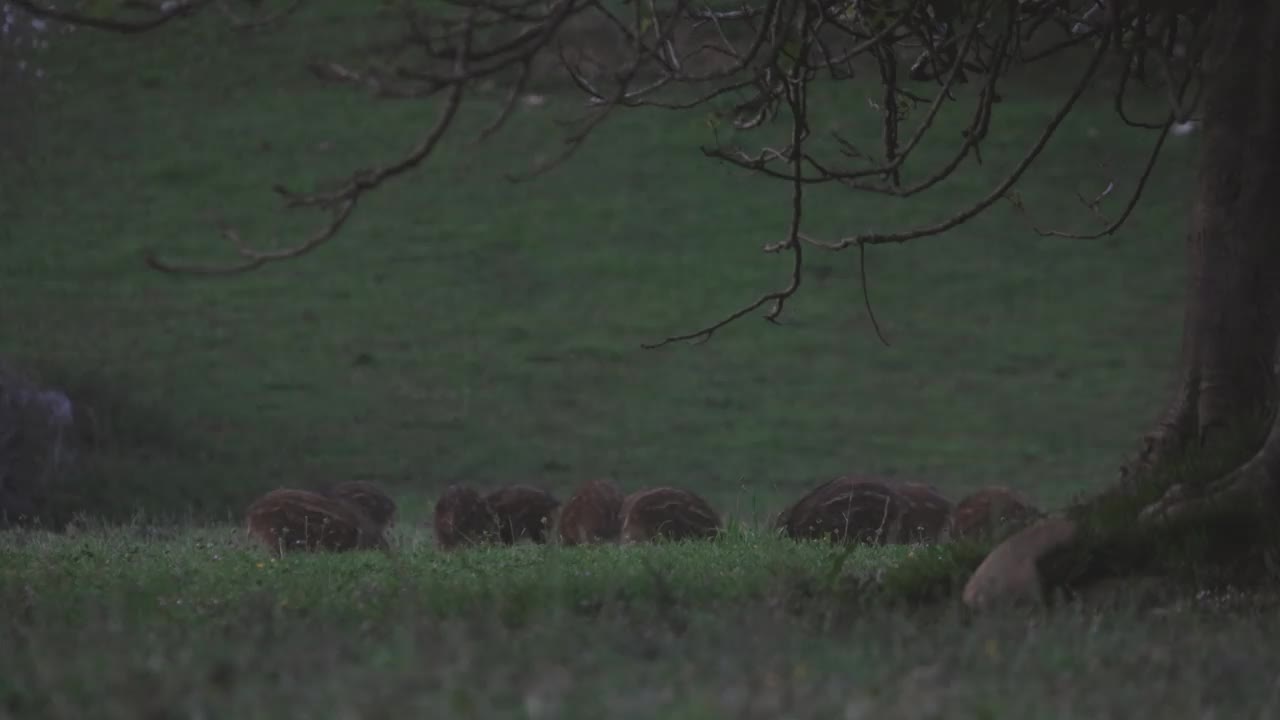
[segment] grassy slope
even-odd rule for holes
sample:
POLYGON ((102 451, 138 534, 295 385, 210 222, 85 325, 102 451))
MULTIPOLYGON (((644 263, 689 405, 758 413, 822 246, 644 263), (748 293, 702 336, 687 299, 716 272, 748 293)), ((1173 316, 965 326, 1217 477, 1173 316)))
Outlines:
MULTIPOLYGON (((638 344, 713 318, 782 279, 782 263, 755 250, 782 233, 785 189, 707 164, 695 151, 709 134, 700 117, 620 115, 574 163, 532 185, 504 185, 499 175, 555 148, 550 118, 573 109, 562 97, 523 112, 506 136, 485 147, 450 146, 429 167, 371 199, 337 243, 304 261, 227 282, 181 282, 142 270, 140 248, 210 257, 223 250, 206 221, 226 216, 253 238, 297 237, 309 226, 277 211, 268 189, 276 181, 303 187, 399 152, 429 122, 424 105, 379 103, 315 85, 300 63, 366 32, 336 1, 298 16, 302 34, 230 37, 200 22, 135 42, 80 35, 47 60, 57 82, 32 100, 18 164, 3 167, 6 261, 0 268, 0 349, 107 398, 119 441, 82 493, 119 512, 137 508, 220 519, 266 488, 359 476, 385 480, 406 505, 400 555, 296 558, 273 564, 224 526, 157 535, 138 526, 65 538, 17 534, 0 539, 0 717, 272 716, 589 717, 870 717, 1186 717, 1266 715, 1275 668, 1273 620, 1249 616, 1090 614, 963 621, 949 608, 910 613, 822 596, 796 607, 797 587, 819 587, 837 561, 834 551, 738 534, 713 546, 567 552, 529 547, 440 557, 413 527, 446 482, 538 481, 562 492, 592 473, 614 473, 628 486, 665 481, 704 490, 730 516, 758 519, 814 480, 851 469, 922 476, 954 495, 986 482, 1013 483, 1052 505, 1101 482, 1156 410, 1171 370, 1180 302, 1181 238, 1192 138, 1174 143, 1144 208, 1112 243, 1043 240, 1005 208, 946 237, 869 253, 873 298, 894 347, 878 346, 860 302, 856 257, 812 255, 806 288, 779 329, 749 320, 698 348, 640 352, 638 344)), ((984 192, 1054 108, 1045 76, 1011 82, 983 166, 948 182, 925 207, 830 192, 809 210, 813 231, 827 234, 923 222, 984 192)), ((1046 224, 1079 226, 1075 189, 1090 195, 1114 176, 1126 190, 1143 150, 1099 98, 1080 108, 1021 192, 1046 224)), ((846 95, 819 120, 856 136, 876 133, 862 97, 846 95)), ((842 576, 872 576, 907 553, 859 550, 840 567, 842 576)))
MULTIPOLYGON (((387 481, 415 508, 448 482, 534 481, 563 492, 590 474, 611 473, 630 486, 664 481, 698 488, 743 517, 836 472, 869 471, 920 476, 955 494, 992 481, 1020 486, 1050 505, 1105 481, 1162 400, 1176 346, 1182 261, 1180 242, 1190 142, 1175 142, 1143 210, 1113 243, 1040 239, 1006 207, 945 237, 871 251, 868 258, 874 304, 894 346, 879 346, 862 307, 855 257, 811 255, 808 284, 779 329, 749 319, 702 347, 643 352, 639 344, 713 319, 784 280, 784 262, 756 251, 784 231, 786 188, 711 164, 695 151, 710 135, 701 116, 623 113, 572 164, 532 185, 509 186, 500 175, 555 149, 552 119, 574 110, 564 97, 522 112, 507 134, 483 148, 456 142, 424 169, 368 201, 337 243, 302 262, 226 281, 186 281, 155 275, 139 264, 141 248, 215 259, 227 256, 209 221, 225 217, 258 242, 299 239, 313 218, 280 213, 268 188, 275 182, 303 188, 402 151, 430 121, 429 106, 370 102, 360 93, 320 87, 301 66, 306 59, 375 37, 335 2, 297 17, 302 34, 231 36, 201 21, 139 41, 80 34, 47 60, 56 82, 41 95, 23 141, 28 166, 7 175, 16 196, 7 226, 2 353, 126 386, 127 401, 164 413, 187 443, 180 454, 150 447, 124 452, 90 493, 121 488, 112 505, 223 516, 266 488, 361 476, 387 481)), ((984 193, 1054 108, 1041 77, 1012 81, 981 166, 948 182, 924 204, 818 191, 807 218, 819 234, 905 226, 935 217, 984 193)), ((1146 141, 1118 127, 1099 98, 1068 123, 1022 192, 1045 225, 1087 226, 1074 191, 1091 194, 1113 177, 1127 190, 1146 141)), ((815 126, 867 138, 878 132, 862 98, 854 93, 825 108, 815 126)), ((921 165, 943 160, 946 147, 925 146, 921 165)), ((939 133, 950 138, 960 118, 946 116, 939 133)), ((495 107, 497 91, 478 99, 478 108, 495 107)))

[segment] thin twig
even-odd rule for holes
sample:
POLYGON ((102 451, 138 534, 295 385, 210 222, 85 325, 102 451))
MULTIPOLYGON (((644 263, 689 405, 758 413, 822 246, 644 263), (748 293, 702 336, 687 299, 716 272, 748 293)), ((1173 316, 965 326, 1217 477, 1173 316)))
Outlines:
MULTIPOLYGON (((223 228, 222 235, 235 245, 243 261, 226 265, 184 264, 163 260, 152 250, 145 251, 145 263, 155 270, 175 274, 200 275, 227 275, 245 273, 272 263, 305 255, 331 240, 351 216, 363 194, 416 167, 429 157, 451 126, 462 100, 464 83, 454 84, 436 124, 413 149, 397 161, 373 170, 354 173, 342 187, 332 191, 300 195, 277 185, 276 192, 285 198, 288 207, 316 207, 330 210, 332 219, 301 243, 281 250, 271 251, 256 250, 247 245, 235 229, 223 228)), ((465 69, 462 59, 470 43, 469 36, 459 53, 458 68, 460 73, 465 69)))
POLYGON ((279 10, 258 17, 246 18, 233 11, 226 0, 221 0, 217 5, 219 10, 230 22, 233 28, 239 30, 259 30, 278 23, 292 15, 303 5, 306 0, 294 0, 279 10))
POLYGON ((869 295, 869 288, 866 271, 865 255, 866 251, 866 245, 859 245, 859 269, 864 305, 872 324, 875 333, 878 338, 886 347, 890 346, 881 329, 873 309, 869 295))
POLYGON ((1109 44, 1109 36, 1104 36, 1072 93, 1051 119, 1040 136, 1009 175, 999 183, 985 196, 969 207, 937 223, 895 233, 863 233, 845 237, 833 242, 825 242, 810 238, 801 238, 810 244, 830 250, 840 250, 860 244, 871 244, 902 243, 924 237, 935 236, 961 225, 985 210, 1004 196, 1038 157, 1090 83, 1109 44))
POLYGON ((125 20, 103 17, 99 17, 48 7, 32 0, 9 0, 7 1, 34 16, 67 24, 122 34, 137 34, 157 29, 174 20, 191 17, 214 0, 186 0, 175 4, 168 9, 150 8, 151 16, 143 19, 133 20, 125 20))
MULTIPOLYGON (((809 133, 807 115, 807 87, 811 72, 805 62, 810 50, 810 43, 807 39, 795 60, 790 76, 786 82, 786 96, 792 119, 790 159, 793 176, 791 214, 787 238, 783 242, 766 246, 765 252, 791 250, 793 261, 788 285, 780 290, 764 294, 755 301, 712 324, 692 332, 670 336, 659 342, 642 344, 643 349, 652 349, 683 341, 706 342, 720 329, 769 303, 773 304, 765 316, 765 320, 776 324, 787 302, 800 288, 802 281, 803 260, 802 223, 804 204, 804 183, 802 179, 803 159, 803 145, 809 133)), ((806 26, 809 14, 806 10, 806 26)))

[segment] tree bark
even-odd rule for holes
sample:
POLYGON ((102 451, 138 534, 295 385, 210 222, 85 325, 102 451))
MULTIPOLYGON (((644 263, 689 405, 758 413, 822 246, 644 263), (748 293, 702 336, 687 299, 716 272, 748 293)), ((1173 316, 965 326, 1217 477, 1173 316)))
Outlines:
POLYGON ((1132 521, 1187 516, 1217 524, 1191 523, 1197 532, 1213 527, 1209 545, 1226 546, 1241 538, 1255 548, 1259 538, 1274 536, 1237 532, 1242 527, 1275 530, 1280 512, 1280 413, 1276 413, 1278 347, 1280 332, 1280 3, 1268 0, 1226 0, 1215 4, 1210 43, 1202 66, 1204 87, 1202 149, 1187 244, 1188 275, 1179 389, 1139 457, 1114 487, 1068 510, 1067 517, 1045 520, 1007 539, 989 554, 965 587, 964 600, 973 608, 1018 595, 1037 594, 1041 583, 1086 582, 1112 572, 1132 572, 1125 563, 1162 563, 1148 548, 1132 548, 1132 521), (1209 442, 1235 450, 1243 432, 1248 442, 1225 475, 1162 488, 1164 496, 1144 509, 1150 480, 1173 484, 1178 473, 1162 471, 1162 461, 1187 451, 1204 453, 1209 442))
POLYGON ((1254 450, 1265 436, 1269 443, 1280 443, 1279 431, 1272 429, 1277 399, 1277 344, 1280 334, 1280 100, 1280 6, 1264 0, 1230 0, 1218 4, 1204 66, 1203 138, 1198 178, 1187 242, 1188 273, 1179 390, 1140 454, 1124 475, 1138 476, 1172 454, 1201 447, 1230 432, 1256 432, 1254 450))

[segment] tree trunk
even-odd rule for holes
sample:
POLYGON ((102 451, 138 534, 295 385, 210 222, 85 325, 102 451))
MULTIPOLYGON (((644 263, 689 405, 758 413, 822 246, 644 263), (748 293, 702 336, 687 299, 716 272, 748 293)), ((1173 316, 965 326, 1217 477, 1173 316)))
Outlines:
MULTIPOLYGON (((1068 510, 1067 517, 1048 519, 1013 536, 992 551, 970 579, 963 597, 971 607, 1060 583, 1085 584, 1114 572, 1147 571, 1166 562, 1167 539, 1153 522, 1145 533, 1131 534, 1135 514, 1144 521, 1180 517, 1202 522, 1165 524, 1167 532, 1212 530, 1194 560, 1182 554, 1174 562, 1218 563, 1214 558, 1230 557, 1233 562, 1275 540, 1280 502, 1280 417, 1277 411, 1277 345, 1280 340, 1280 61, 1280 3, 1263 0, 1227 0, 1215 3, 1211 40, 1203 66, 1204 91, 1202 153, 1187 245, 1188 279, 1179 390, 1139 457, 1112 489, 1068 510), (1222 459, 1206 452, 1209 443, 1239 452, 1223 477, 1181 479, 1161 462, 1190 451, 1189 458, 1222 459), (1162 498, 1143 509, 1150 489, 1165 492, 1162 498)), ((1268 577, 1264 567, 1271 554, 1262 551, 1237 579, 1268 577)))
POLYGON ((1123 474, 1131 478, 1157 467, 1164 458, 1221 439, 1238 441, 1240 432, 1252 433, 1254 451, 1266 436, 1268 444, 1280 444, 1280 430, 1272 429, 1276 404, 1277 343, 1280 338, 1280 62, 1280 9, 1276 3, 1246 0, 1218 2, 1205 63, 1202 153, 1187 245, 1188 272, 1179 391, 1135 462, 1123 474))

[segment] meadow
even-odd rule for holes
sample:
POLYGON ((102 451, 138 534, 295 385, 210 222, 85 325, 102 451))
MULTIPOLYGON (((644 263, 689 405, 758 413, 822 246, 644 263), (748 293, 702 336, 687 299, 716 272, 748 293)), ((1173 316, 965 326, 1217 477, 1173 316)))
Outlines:
MULTIPOLYGON (((1128 587, 1044 614, 970 618, 950 601, 912 608, 877 598, 873 585, 929 548, 841 549, 780 541, 761 527, 784 503, 833 475, 862 472, 929 481, 953 499, 987 484, 1016 486, 1048 509, 1106 483, 1156 415, 1173 379, 1181 313, 1184 233, 1196 136, 1174 138, 1138 214, 1112 239, 1088 242, 1040 237, 1007 205, 942 237, 867 252, 870 298, 891 346, 879 344, 863 304, 856 256, 810 254, 803 289, 778 327, 749 317, 701 345, 642 350, 640 344, 706 324, 785 280, 784 260, 758 252, 785 231, 786 187, 715 164, 697 151, 712 135, 702 114, 620 113, 570 163, 530 184, 502 179, 559 148, 556 120, 577 110, 574 98, 547 82, 502 135, 476 146, 461 135, 418 171, 368 198, 338 240, 304 259, 233 279, 170 278, 145 268, 143 250, 212 261, 231 255, 213 223, 230 221, 252 242, 291 242, 318 218, 282 212, 270 186, 313 187, 402 152, 431 124, 431 102, 386 101, 320 83, 304 69, 310 59, 351 56, 389 32, 375 12, 335 1, 314 3, 278 32, 234 33, 212 15, 136 39, 75 32, 40 55, 44 78, 13 84, 0 182, 0 354, 94 408, 102 439, 60 500, 88 514, 65 533, 11 532, 0 537, 0 717, 1132 717, 1266 717, 1276 700, 1275 622, 1259 598, 1172 596, 1128 587), (700 491, 731 521, 727 538, 701 545, 578 549, 528 546, 439 554, 425 525, 436 494, 449 484, 535 483, 563 496, 591 476, 613 476, 625 490, 667 484, 700 491), (275 486, 316 487, 344 479, 377 480, 402 506, 394 553, 270 558, 238 529, 247 502, 275 486)), ((816 192, 807 219, 816 234, 911 226, 964 204, 997 180, 1055 111, 1070 63, 1010 78, 983 158, 923 202, 892 203, 832 189, 816 192)), ((1123 197, 1143 163, 1147 140, 1121 127, 1102 92, 1079 106, 1018 192, 1041 226, 1096 227, 1078 200, 1115 180, 1123 197)), ((879 127, 859 89, 826 97, 821 126, 874 137, 879 127)), ((462 126, 478 129, 504 93, 481 88, 462 126)), ((941 146, 922 148, 921 167, 945 156, 941 146)), ((962 121, 944 113, 942 136, 962 121)))

